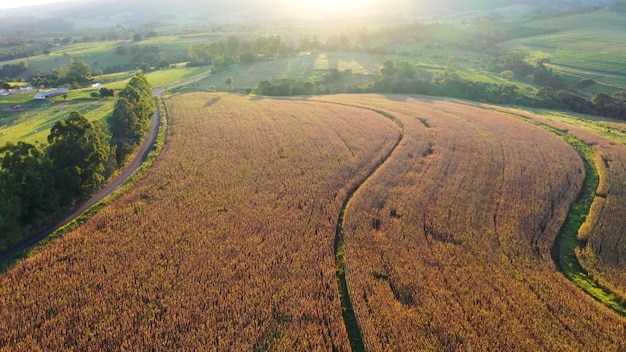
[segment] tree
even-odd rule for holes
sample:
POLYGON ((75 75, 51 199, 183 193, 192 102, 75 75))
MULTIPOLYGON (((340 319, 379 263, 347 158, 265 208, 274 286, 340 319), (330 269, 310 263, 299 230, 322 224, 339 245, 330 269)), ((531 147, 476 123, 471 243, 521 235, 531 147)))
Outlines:
POLYGON ((20 211, 21 207, 20 200, 15 194, 14 190, 15 190, 16 183, 10 172, 0 169, 0 232, 0 236, 9 234, 15 231, 18 227, 18 219, 20 216, 20 211))
POLYGON ((111 149, 109 145, 109 138, 100 127, 93 124, 78 112, 74 111, 69 117, 56 123, 52 128, 48 140, 49 144, 48 154, 52 162, 56 184, 61 194, 62 203, 65 203, 84 192, 92 189, 105 180, 105 166, 111 155, 111 149))
POLYGON ((83 80, 87 80, 87 79, 91 78, 91 69, 89 65, 81 60, 77 58, 74 58, 70 64, 69 67, 69 75, 73 75, 77 77, 83 78, 83 80))
POLYGON ((385 76, 391 76, 395 74, 396 72, 396 68, 395 70, 393 61, 389 60, 387 60, 383 63, 383 67, 381 70, 381 74, 383 74, 385 76))
POLYGON ((99 96, 102 98, 109 97, 114 97, 115 93, 113 89, 102 87, 99 92, 99 96))
POLYGON ((17 218, 21 225, 35 222, 45 215, 57 209, 59 196, 52 177, 52 162, 45 154, 45 150, 33 145, 21 141, 16 144, 8 144, 0 149, 0 153, 4 153, 2 160, 2 169, 6 173, 2 178, 1 187, 4 191, 4 195, 15 206, 19 204, 17 218))
POLYGON ((76 58, 75 57, 68 66, 62 65, 59 67, 57 72, 58 80, 57 84, 61 84, 72 83, 76 82, 80 85, 84 85, 91 81, 91 70, 90 66, 81 60, 76 58))
POLYGON ((225 82, 228 86, 229 88, 229 92, 231 89, 231 87, 234 82, 233 78, 231 76, 227 76, 229 77, 226 77, 225 82))
POLYGON ((131 102, 127 99, 121 96, 116 102, 114 111, 111 120, 111 130, 113 138, 118 139, 130 139, 134 142, 140 139, 142 134, 143 129, 140 120, 133 110, 134 110, 131 102))
POLYGON ((111 126, 112 136, 116 145, 116 156, 118 165, 123 164, 127 155, 131 153, 134 146, 140 142, 147 129, 150 118, 156 110, 152 96, 152 90, 145 76, 141 73, 137 73, 129 82, 123 90, 118 94, 119 98, 117 102, 112 116, 109 122, 111 126))
POLYGON ((143 40, 143 37, 138 33, 136 34, 134 34, 133 38, 133 42, 139 42, 143 40))
POLYGON ((247 51, 248 52, 244 52, 239 55, 239 59, 240 63, 245 64, 250 64, 254 62, 255 61, 255 57, 254 56, 251 52, 247 51))

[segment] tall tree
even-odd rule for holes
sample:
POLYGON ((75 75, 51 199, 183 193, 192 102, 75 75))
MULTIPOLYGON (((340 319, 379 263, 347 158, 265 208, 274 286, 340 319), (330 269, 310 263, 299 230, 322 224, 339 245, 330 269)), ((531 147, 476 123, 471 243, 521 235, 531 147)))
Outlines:
POLYGON ((44 150, 31 144, 19 141, 16 145, 10 143, 0 149, 0 153, 4 153, 2 160, 2 168, 6 174, 3 177, 4 196, 13 201, 14 205, 19 202, 19 214, 17 218, 22 225, 35 222, 44 215, 55 210, 58 206, 58 200, 59 196, 55 187, 51 172, 52 168, 51 160, 46 156, 44 150))
POLYGON ((110 121, 112 136, 117 147, 116 152, 117 161, 118 165, 123 164, 127 157, 141 140, 147 130, 150 118, 154 114, 156 110, 152 96, 152 89, 146 78, 142 73, 138 73, 133 77, 122 91, 118 94, 119 98, 110 121))
POLYGON ((228 86, 229 88, 229 92, 231 89, 231 87, 234 82, 233 78, 231 76, 227 76, 229 77, 226 77, 225 82, 228 86))
POLYGON ((67 119, 57 122, 52 128, 47 140, 50 144, 48 151, 49 156, 53 164, 56 184, 61 193, 63 202, 67 202, 82 193, 92 189, 105 180, 105 165, 111 155, 111 148, 108 143, 109 138, 100 127, 94 125, 78 112, 73 111, 67 119))
POLYGON ((15 180, 8 171, 0 169, 0 238, 17 230, 18 226, 18 219, 20 216, 21 205, 20 200, 16 195, 14 191, 16 184, 15 180))

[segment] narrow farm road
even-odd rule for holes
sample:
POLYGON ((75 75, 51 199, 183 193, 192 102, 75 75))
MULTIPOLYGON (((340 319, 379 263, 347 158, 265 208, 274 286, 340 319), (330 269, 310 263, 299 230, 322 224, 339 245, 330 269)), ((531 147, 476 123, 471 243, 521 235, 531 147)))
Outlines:
MULTIPOLYGON (((147 158, 155 142, 160 127, 161 115, 159 107, 157 105, 157 112, 153 115, 148 133, 144 141, 141 145, 136 155, 133 159, 117 176, 102 189, 81 205, 57 221, 41 229, 30 237, 1 253, 0 254, 0 263, 5 261, 14 257, 24 250, 33 246, 54 232, 59 228, 69 223, 74 220, 94 205, 110 195, 128 180, 147 158)), ((153 97, 161 96, 166 90, 200 80, 208 75, 197 76, 162 87, 153 88, 153 97)))

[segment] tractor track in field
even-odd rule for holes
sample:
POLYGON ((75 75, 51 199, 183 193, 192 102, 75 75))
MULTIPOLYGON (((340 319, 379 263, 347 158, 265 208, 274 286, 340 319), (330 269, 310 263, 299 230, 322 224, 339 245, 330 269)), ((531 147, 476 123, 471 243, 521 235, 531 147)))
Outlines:
POLYGON ((365 347, 361 330, 359 323, 353 308, 346 279, 346 269, 344 239, 344 225, 345 215, 350 202, 354 197, 357 191, 363 187, 390 158, 397 149, 404 137, 404 126, 400 120, 391 114, 384 111, 365 106, 323 101, 317 101, 315 102, 337 105, 347 106, 372 111, 393 122, 400 128, 400 133, 392 148, 376 164, 372 166, 368 173, 358 180, 355 185, 348 190, 337 219, 334 243, 335 265, 338 286, 342 308, 342 314, 348 335, 352 351, 365 351, 365 347))

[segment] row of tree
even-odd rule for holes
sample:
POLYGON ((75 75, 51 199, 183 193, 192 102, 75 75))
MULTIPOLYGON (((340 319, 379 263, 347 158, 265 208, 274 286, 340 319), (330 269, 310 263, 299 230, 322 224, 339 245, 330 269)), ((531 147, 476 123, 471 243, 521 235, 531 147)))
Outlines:
POLYGON ((506 83, 498 84, 472 81, 461 77, 455 73, 453 68, 448 68, 445 72, 435 73, 415 69, 411 64, 404 62, 395 63, 387 61, 379 76, 365 88, 355 87, 356 91, 347 91, 351 93, 366 92, 414 94, 421 94, 452 97, 497 104, 512 104, 530 107, 568 110, 579 113, 590 114, 624 120, 626 115, 626 92, 619 92, 611 96, 604 93, 596 93, 593 97, 589 98, 572 90, 564 89, 564 84, 557 84, 560 80, 559 76, 552 73, 540 62, 531 72, 536 82, 545 80, 546 85, 536 90, 523 90, 513 83, 506 83))
POLYGON ((20 62, 15 64, 5 64, 0 70, 0 77, 7 81, 14 79, 27 70, 28 66, 27 62, 20 62))
POLYGON ((46 216, 71 203, 82 196, 91 192, 110 176, 126 160, 125 158, 139 142, 145 131, 149 118, 145 115, 154 113, 154 104, 147 94, 151 89, 143 74, 137 74, 121 92, 113 115, 111 119, 112 133, 107 133, 101 124, 91 122, 78 112, 72 112, 69 117, 56 123, 52 128, 47 140, 48 146, 36 145, 20 141, 16 144, 9 143, 0 149, 0 234, 7 236, 14 234, 25 226, 36 223, 46 216))
POLYGON ((61 65, 58 68, 47 73, 39 72, 31 78, 30 82, 32 86, 37 87, 41 86, 52 87, 67 85, 77 88, 91 84, 93 80, 91 67, 80 59, 74 58, 69 65, 61 65))
POLYGON ((535 67, 529 66, 525 72, 535 76, 534 80, 544 82, 546 85, 536 90, 522 90, 513 82, 499 84, 469 80, 458 75, 455 71, 451 61, 445 71, 433 72, 417 69, 413 65, 405 61, 393 62, 389 60, 384 63, 380 73, 371 81, 365 85, 349 84, 339 89, 336 84, 332 87, 328 84, 334 81, 329 78, 350 74, 350 72, 329 72, 326 80, 308 81, 303 82, 289 79, 282 79, 259 82, 255 90, 258 94, 274 96, 345 93, 373 93, 418 94, 450 97, 497 104, 512 104, 529 107, 570 110, 574 112, 597 115, 622 120, 626 119, 626 91, 616 93, 612 96, 604 93, 597 93, 589 99, 573 90, 564 89, 560 76, 554 74, 541 63, 535 67))
POLYGON ((116 156, 118 164, 123 164, 129 155, 141 141, 145 135, 149 124, 149 120, 156 110, 152 96, 152 89, 146 78, 142 73, 137 73, 129 82, 124 89, 119 92, 114 111, 109 122, 110 122, 112 137, 112 142, 116 147, 116 156))
POLYGON ((70 203, 79 196, 94 189, 112 173, 115 161, 112 147, 108 143, 109 137, 104 131, 101 125, 92 123, 78 112, 72 112, 69 117, 56 123, 52 128, 48 140, 49 146, 43 147, 23 142, 15 144, 10 143, 1 148, 2 158, 0 173, 0 233, 13 233, 26 225, 35 223, 47 215, 70 203))
POLYGON ((191 45, 188 51, 189 66, 194 66, 213 65, 216 70, 222 70, 227 68, 238 62, 247 64, 261 58, 274 58, 287 56, 295 51, 292 47, 282 40, 281 36, 274 35, 270 36, 241 40, 235 37, 230 37, 227 39, 215 42, 208 42, 191 45))

